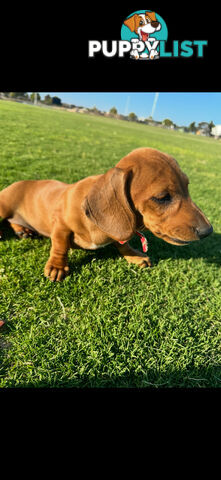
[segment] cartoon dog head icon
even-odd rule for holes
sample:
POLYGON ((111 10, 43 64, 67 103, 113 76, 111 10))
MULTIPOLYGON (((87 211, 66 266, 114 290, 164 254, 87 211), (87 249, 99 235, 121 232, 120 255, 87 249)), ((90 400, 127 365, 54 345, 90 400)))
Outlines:
POLYGON ((139 37, 131 41, 134 43, 134 48, 131 57, 140 58, 151 58, 158 57, 159 55, 156 49, 156 45, 160 42, 152 43, 157 40, 149 35, 153 33, 157 32, 162 29, 161 23, 157 20, 155 12, 147 12, 143 13, 136 13, 124 21, 124 25, 130 29, 130 31, 135 33, 139 37), (145 53, 140 55, 136 49, 135 43, 140 42, 138 41, 145 42, 151 42, 152 46, 150 56, 145 53))
POLYGON ((130 17, 124 21, 124 25, 125 25, 132 31, 130 32, 134 32, 140 37, 138 38, 144 42, 148 40, 149 35, 161 29, 161 25, 159 21, 157 21, 156 17, 155 12, 149 12, 147 11, 143 14, 135 14, 130 17))

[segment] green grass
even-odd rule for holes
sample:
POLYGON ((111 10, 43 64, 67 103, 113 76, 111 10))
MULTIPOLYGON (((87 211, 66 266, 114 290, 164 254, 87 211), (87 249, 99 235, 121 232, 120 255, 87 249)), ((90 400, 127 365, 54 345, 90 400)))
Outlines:
MULTIPOLYGON (((148 233, 150 256, 154 264, 154 268, 141 270, 125 261, 112 246, 96 251, 71 251, 69 258, 71 274, 63 283, 52 283, 43 277, 43 269, 50 251, 50 240, 45 238, 18 240, 8 226, 3 223, 4 240, 0 241, 0 320, 7 322, 0 330, 0 387, 217 387, 221 386, 221 202, 221 144, 215 140, 107 118, 95 117, 0 101, 0 190, 17 180, 53 178, 71 183, 89 175, 102 173, 117 163, 120 158, 135 148, 145 146, 157 148, 173 155, 190 178, 190 192, 193 199, 213 224, 214 234, 208 238, 185 247, 178 247, 168 244, 148 233)), ((139 239, 133 238, 130 245, 140 248, 139 239)))

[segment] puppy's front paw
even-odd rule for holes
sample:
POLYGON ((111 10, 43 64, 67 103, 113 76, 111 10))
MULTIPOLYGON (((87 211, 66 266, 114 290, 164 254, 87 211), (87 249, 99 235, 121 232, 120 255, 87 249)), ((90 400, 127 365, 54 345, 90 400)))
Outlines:
POLYGON ((137 265, 141 268, 152 267, 152 263, 149 257, 147 256, 143 257, 144 258, 140 257, 133 257, 133 261, 128 262, 130 263, 133 263, 137 265))
POLYGON ((152 263, 149 257, 146 255, 142 253, 137 251, 138 254, 137 255, 135 254, 136 250, 134 250, 134 252, 132 256, 124 256, 128 263, 132 263, 140 267, 141 268, 152 267, 152 263))
POLYGON ((45 265, 44 274, 50 281, 60 281, 64 279, 69 273, 69 269, 68 265, 61 267, 54 266, 49 260, 45 265))
POLYGON ((147 258, 144 258, 142 262, 138 264, 141 268, 150 267, 152 267, 152 263, 149 257, 145 257, 147 258))

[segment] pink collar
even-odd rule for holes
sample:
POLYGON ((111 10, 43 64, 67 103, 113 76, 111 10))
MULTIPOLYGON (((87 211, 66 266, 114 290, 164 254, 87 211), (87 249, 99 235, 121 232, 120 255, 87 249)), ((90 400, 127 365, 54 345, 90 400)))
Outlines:
MULTIPOLYGON (((138 231, 134 232, 140 237, 142 246, 143 252, 146 253, 148 249, 148 243, 146 237, 143 235, 138 231)), ((126 241, 119 241, 120 244, 124 244, 128 242, 126 241)))

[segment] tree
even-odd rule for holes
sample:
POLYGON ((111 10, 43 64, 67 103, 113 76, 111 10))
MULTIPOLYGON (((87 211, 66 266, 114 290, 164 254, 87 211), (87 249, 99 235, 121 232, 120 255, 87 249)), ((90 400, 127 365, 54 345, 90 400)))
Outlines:
MULTIPOLYGON (((146 118, 145 117, 144 122, 147 124, 154 122, 153 118, 154 117, 150 116, 146 118)), ((159 123, 161 123, 160 121, 159 123)))
POLYGON ((116 107, 112 107, 109 111, 110 114, 113 115, 117 115, 118 112, 117 111, 116 107))
POLYGON ((188 128, 189 131, 192 132, 196 132, 197 128, 195 124, 195 120, 193 123, 192 121, 188 128))
POLYGON ((198 128, 204 129, 202 128, 208 128, 208 122, 202 121, 204 122, 199 122, 198 124, 198 128))
POLYGON ((56 97, 52 97, 52 104, 54 105, 61 106, 62 104, 61 99, 59 97, 55 96, 56 97))
POLYGON ((211 134, 212 127, 213 129, 215 126, 215 125, 212 120, 208 125, 209 126, 210 134, 211 134))
POLYGON ((173 123, 170 119, 167 119, 163 120, 162 124, 168 127, 169 127, 173 125, 173 123))
MULTIPOLYGON (((100 113, 98 107, 97 109, 96 105, 94 105, 93 108, 90 109, 91 112, 98 115, 100 113)), ((83 107, 82 107, 80 108, 85 108, 83 107)))
POLYGON ((128 116, 128 119, 131 121, 137 121, 137 117, 135 113, 131 112, 128 116))
POLYGON ((11 98, 15 98, 19 97, 23 98, 27 98, 27 92, 9 92, 9 97, 11 98))
POLYGON ((51 105, 52 103, 52 99, 50 95, 46 95, 44 98, 44 101, 43 102, 48 105, 51 105))
POLYGON ((40 101, 41 99, 40 94, 36 92, 33 92, 30 96, 30 97, 31 102, 35 103, 34 102, 37 95, 37 101, 40 101))

